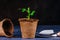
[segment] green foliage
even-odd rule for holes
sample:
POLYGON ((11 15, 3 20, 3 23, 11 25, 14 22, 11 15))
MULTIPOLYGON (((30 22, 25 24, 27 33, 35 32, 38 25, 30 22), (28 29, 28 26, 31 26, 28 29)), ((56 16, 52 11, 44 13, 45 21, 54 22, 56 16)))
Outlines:
POLYGON ((32 11, 31 14, 31 16, 33 16, 35 12, 36 11, 32 11))
POLYGON ((22 8, 22 12, 25 12, 27 10, 24 8, 22 8))
POLYGON ((32 12, 29 7, 27 9, 23 8, 22 7, 22 12, 26 12, 25 11, 28 13, 27 18, 29 20, 30 20, 30 16, 33 16, 35 12, 34 9, 32 12))

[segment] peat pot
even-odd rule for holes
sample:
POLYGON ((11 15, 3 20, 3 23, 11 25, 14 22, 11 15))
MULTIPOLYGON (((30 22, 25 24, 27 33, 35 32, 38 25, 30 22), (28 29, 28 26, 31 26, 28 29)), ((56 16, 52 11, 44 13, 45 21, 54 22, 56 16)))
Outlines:
POLYGON ((39 20, 37 19, 33 19, 27 20, 27 18, 20 18, 19 21, 21 29, 22 37, 23 38, 35 38, 36 28, 37 28, 37 24, 39 20))
POLYGON ((13 35, 14 27, 12 21, 9 19, 2 19, 4 20, 0 21, 0 36, 12 37, 13 35))

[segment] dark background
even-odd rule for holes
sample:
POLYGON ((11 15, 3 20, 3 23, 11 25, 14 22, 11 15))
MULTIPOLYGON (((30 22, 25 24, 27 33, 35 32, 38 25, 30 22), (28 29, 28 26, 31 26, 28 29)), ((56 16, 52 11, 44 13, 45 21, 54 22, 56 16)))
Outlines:
POLYGON ((26 17, 26 13, 23 13, 19 10, 17 9, 21 8, 25 8, 30 7, 32 9, 30 10, 35 10, 36 12, 34 16, 31 18, 36 18, 40 20, 39 23, 39 25, 55 25, 59 24, 60 26, 60 0, 0 0, 0 20, 4 19, 5 18, 10 18, 14 24, 14 25, 18 25, 19 24, 18 19, 22 17, 26 17))

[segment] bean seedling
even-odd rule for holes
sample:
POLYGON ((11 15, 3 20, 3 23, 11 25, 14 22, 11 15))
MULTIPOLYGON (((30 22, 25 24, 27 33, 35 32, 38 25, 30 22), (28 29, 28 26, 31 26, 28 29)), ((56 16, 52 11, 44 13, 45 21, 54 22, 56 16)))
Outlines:
POLYGON ((26 12, 25 11, 28 13, 27 18, 29 21, 30 19, 30 17, 34 15, 35 11, 33 10, 32 12, 29 7, 27 9, 23 8, 22 7, 22 12, 26 12))

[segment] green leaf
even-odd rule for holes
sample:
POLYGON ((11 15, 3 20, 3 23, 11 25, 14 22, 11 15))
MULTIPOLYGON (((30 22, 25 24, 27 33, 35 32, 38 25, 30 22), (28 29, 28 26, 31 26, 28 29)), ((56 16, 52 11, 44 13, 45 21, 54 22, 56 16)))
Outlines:
POLYGON ((24 8, 22 8, 22 12, 25 12, 27 10, 24 8))
POLYGON ((32 11, 30 15, 33 16, 35 12, 36 11, 32 11))
POLYGON ((28 6, 27 12, 30 13, 30 8, 28 6))

